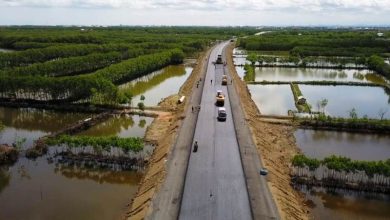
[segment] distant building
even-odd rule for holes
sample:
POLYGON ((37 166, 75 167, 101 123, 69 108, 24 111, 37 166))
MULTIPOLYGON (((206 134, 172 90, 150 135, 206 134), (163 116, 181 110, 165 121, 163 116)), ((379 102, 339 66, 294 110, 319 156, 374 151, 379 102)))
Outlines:
POLYGON ((383 37, 384 35, 385 34, 380 32, 378 33, 377 34, 378 37, 383 37))

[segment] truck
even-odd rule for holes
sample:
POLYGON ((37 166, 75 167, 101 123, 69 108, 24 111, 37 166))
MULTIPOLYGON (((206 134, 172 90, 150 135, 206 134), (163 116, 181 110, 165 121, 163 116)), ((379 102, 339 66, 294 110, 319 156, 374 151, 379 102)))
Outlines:
POLYGON ((227 75, 223 75, 222 78, 222 85, 227 85, 227 75))
POLYGON ((225 97, 222 91, 223 90, 217 90, 216 99, 216 106, 224 106, 225 97))
POLYGON ((222 55, 218 55, 216 62, 216 64, 223 64, 222 59, 222 55))

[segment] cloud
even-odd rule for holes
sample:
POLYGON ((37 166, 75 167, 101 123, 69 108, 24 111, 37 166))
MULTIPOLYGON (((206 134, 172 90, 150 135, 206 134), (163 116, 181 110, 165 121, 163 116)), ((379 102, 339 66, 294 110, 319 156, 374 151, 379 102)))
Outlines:
POLYGON ((202 10, 277 10, 287 10, 318 11, 347 10, 364 11, 390 11, 390 0, 0 0, 0 7, 39 7, 68 8, 118 8, 141 9, 162 9, 167 8, 171 9, 202 10))

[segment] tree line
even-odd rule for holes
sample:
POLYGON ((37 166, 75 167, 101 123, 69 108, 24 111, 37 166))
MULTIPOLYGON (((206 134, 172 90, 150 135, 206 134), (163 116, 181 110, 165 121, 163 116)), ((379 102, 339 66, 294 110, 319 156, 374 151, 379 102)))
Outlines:
POLYGON ((263 50, 264 51, 290 51, 290 54, 294 55, 298 55, 302 57, 309 56, 370 56, 374 54, 381 54, 390 52, 390 41, 386 40, 387 34, 383 37, 378 37, 376 31, 348 31, 344 30, 340 31, 334 30, 325 31, 309 30, 299 30, 295 31, 275 31, 259 36, 253 36, 246 38, 239 39, 238 45, 246 50, 255 51, 263 50))
POLYGON ((145 51, 138 49, 128 51, 120 52, 97 53, 93 53, 85 56, 81 56, 65 58, 49 61, 42 63, 36 63, 26 66, 12 68, 1 71, 0 70, 0 74, 4 75, 15 76, 21 76, 26 75, 54 77, 70 75, 75 75, 79 74, 92 72, 99 69, 124 60, 142 55, 145 51))
POLYGON ((129 81, 146 74, 161 68, 167 65, 181 63, 184 58, 184 53, 178 49, 174 49, 166 51, 137 57, 118 63, 97 71, 93 73, 75 76, 55 77, 55 78, 39 76, 13 76, 5 75, 0 82, 0 95, 2 98, 35 100, 40 101, 75 101, 83 99, 89 101, 93 101, 97 103, 113 103, 122 102, 128 98, 129 94, 122 94, 114 84, 129 81))
POLYGON ((360 171, 364 171, 368 176, 372 177, 374 174, 383 175, 390 178, 390 159, 383 161, 361 161, 353 160, 349 158, 345 157, 332 155, 321 160, 313 158, 309 158, 301 154, 293 156, 292 163, 293 166, 302 167, 307 166, 311 170, 316 170, 321 164, 332 170, 339 171, 353 172, 360 171))
POLYGON ((42 62, 55 59, 76 56, 81 56, 96 52, 124 51, 137 48, 137 47, 126 44, 114 44, 94 45, 90 45, 74 45, 56 46, 52 46, 44 48, 34 49, 30 49, 23 51, 16 52, 10 53, 0 53, 0 68, 7 68, 19 66, 23 66, 31 64, 38 62, 42 62))

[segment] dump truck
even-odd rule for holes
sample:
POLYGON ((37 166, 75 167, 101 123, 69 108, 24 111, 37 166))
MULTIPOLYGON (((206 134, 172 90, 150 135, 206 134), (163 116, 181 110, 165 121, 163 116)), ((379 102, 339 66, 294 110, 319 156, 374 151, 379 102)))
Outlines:
POLYGON ((225 96, 223 94, 222 90, 217 90, 216 101, 216 105, 219 106, 224 106, 225 96))
POLYGON ((222 55, 218 55, 216 62, 216 64, 223 64, 222 59, 222 55))
POLYGON ((222 78, 222 85, 227 85, 227 75, 223 75, 222 78))

